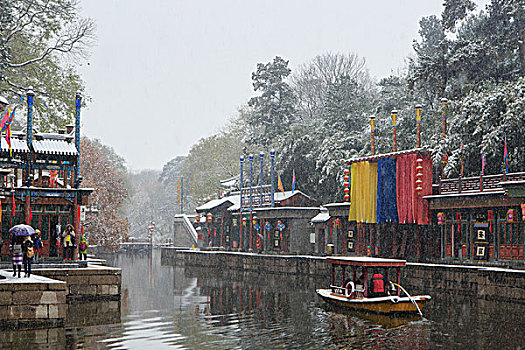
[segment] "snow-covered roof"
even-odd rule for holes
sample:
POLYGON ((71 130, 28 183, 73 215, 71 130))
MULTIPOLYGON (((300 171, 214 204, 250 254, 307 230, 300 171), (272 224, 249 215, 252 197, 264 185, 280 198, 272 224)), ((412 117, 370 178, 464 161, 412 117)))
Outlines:
POLYGON ((33 140, 32 143, 33 148, 36 153, 47 154, 72 155, 78 155, 77 149, 74 144, 63 140, 47 139, 42 140, 33 140))
MULTIPOLYGON (((11 148, 12 152, 16 152, 25 153, 29 152, 29 148, 28 148, 26 140, 22 139, 14 138, 12 136, 11 141, 11 148)), ((9 146, 4 136, 1 139, 1 150, 3 151, 7 151, 9 150, 9 146)))
MULTIPOLYGON (((274 201, 278 203, 279 203, 292 197, 298 194, 300 194, 306 197, 307 198, 311 199, 312 198, 308 196, 302 192, 298 190, 297 190, 292 193, 292 191, 286 191, 283 193, 279 191, 274 193, 274 201)), ((231 197, 237 197, 239 201, 234 205, 228 208, 228 211, 236 211, 240 210, 240 196, 236 195, 231 197)), ((258 210, 263 209, 258 207, 257 207, 258 210)))
POLYGON ((325 208, 321 208, 321 212, 311 219, 311 222, 314 223, 322 223, 328 221, 330 218, 329 211, 325 208))
POLYGON ((383 158, 389 158, 404 155, 418 153, 428 153, 426 152, 428 151, 423 148, 414 148, 416 149, 405 150, 394 152, 369 156, 354 158, 346 160, 345 161, 346 164, 350 164, 359 162, 368 161, 376 161, 383 158))
POLYGON ((238 194, 233 196, 229 196, 218 199, 215 199, 208 202, 196 208, 196 211, 199 212, 210 210, 219 206, 227 202, 229 202, 234 206, 240 202, 240 198, 238 194))
POLYGON ((237 175, 233 177, 228 179, 222 180, 220 182, 221 186, 229 188, 234 186, 238 181, 240 179, 240 175, 237 175))

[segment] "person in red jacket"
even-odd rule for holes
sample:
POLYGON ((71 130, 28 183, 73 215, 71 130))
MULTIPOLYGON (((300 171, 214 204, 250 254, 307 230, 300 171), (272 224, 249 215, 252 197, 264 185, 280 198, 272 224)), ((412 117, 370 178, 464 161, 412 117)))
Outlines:
POLYGON ((379 271, 377 271, 372 275, 370 286, 371 284, 371 297, 374 297, 385 296, 386 294, 385 284, 384 277, 379 271))

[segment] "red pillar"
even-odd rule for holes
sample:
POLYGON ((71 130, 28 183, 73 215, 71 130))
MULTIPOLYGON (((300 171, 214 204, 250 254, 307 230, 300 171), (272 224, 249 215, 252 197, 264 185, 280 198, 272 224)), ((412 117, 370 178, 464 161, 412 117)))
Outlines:
MULTIPOLYGON (((80 207, 78 204, 78 200, 75 196, 73 210, 74 208, 73 219, 73 226, 76 236, 75 238, 77 243, 76 245, 78 248, 78 245, 80 241, 80 219, 79 215, 80 207)), ((77 248, 75 248, 73 254, 73 259, 77 261, 77 248)))
POLYGON ((253 234, 253 212, 250 212, 250 219, 249 228, 250 226, 249 233, 250 233, 249 240, 249 250, 251 251, 253 247, 252 248, 253 234))
POLYGON ((29 189, 28 192, 25 197, 24 208, 25 218, 25 222, 27 225, 31 225, 30 217, 30 202, 29 189))

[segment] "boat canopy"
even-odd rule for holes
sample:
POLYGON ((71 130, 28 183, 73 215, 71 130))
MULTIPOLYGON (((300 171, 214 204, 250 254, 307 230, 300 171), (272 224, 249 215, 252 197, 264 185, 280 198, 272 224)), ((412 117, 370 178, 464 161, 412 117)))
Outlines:
POLYGON ((327 262, 336 265, 362 266, 367 267, 406 267, 406 260, 392 259, 380 258, 370 257, 348 256, 342 257, 331 257, 327 258, 327 262))

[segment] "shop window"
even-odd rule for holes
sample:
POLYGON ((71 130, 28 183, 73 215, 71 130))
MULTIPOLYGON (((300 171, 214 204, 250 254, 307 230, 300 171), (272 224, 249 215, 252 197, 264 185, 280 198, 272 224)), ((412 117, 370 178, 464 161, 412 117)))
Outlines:
POLYGON ((64 230, 66 226, 70 223, 70 219, 69 216, 60 216, 60 224, 62 228, 62 230, 64 230))
POLYGON ((8 218, 4 218, 4 219, 1 224, 2 234, 2 239, 5 240, 9 239, 9 232, 8 232, 10 228, 10 221, 8 218))
POLYGON ((13 219, 13 226, 19 224, 25 224, 23 215, 19 214, 16 214, 13 219))
POLYGON ((45 205, 44 208, 45 212, 48 213, 55 213, 57 209, 55 205, 45 205))
POLYGON ((41 222, 41 226, 42 240, 48 240, 49 238, 50 229, 49 226, 49 216, 43 214, 41 222))
POLYGON ((71 206, 69 205, 59 205, 58 208, 60 213, 70 213, 71 211, 71 206))
POLYGON ((33 215, 31 221, 31 226, 36 230, 37 228, 38 230, 40 226, 39 223, 40 215, 33 215))

